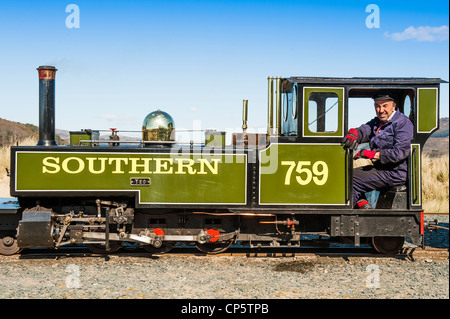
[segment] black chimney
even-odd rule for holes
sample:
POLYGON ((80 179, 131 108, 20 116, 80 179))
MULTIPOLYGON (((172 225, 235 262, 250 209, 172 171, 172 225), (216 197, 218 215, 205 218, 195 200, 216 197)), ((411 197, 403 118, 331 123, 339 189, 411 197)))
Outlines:
POLYGON ((55 139, 55 74, 57 70, 54 66, 40 66, 37 69, 39 73, 39 137, 38 146, 57 146, 55 139))

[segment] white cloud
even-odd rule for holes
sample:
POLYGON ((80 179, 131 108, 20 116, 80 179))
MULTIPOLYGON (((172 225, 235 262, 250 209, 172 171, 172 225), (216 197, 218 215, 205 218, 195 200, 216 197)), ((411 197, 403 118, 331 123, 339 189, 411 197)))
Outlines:
POLYGON ((132 121, 136 120, 135 119, 134 117, 127 117, 119 116, 115 114, 102 114, 98 116, 102 119, 104 119, 110 122, 117 122, 122 123, 132 121))
POLYGON ((189 111, 194 112, 195 112, 199 109, 196 107, 189 107, 189 111))
POLYGON ((108 121, 116 121, 118 118, 118 116, 114 114, 101 114, 99 117, 108 121))
POLYGON ((387 32, 385 32, 385 36, 390 38, 395 41, 413 40, 421 42, 426 42, 445 41, 449 40, 449 26, 444 25, 439 27, 423 26, 415 27, 411 26, 405 29, 404 31, 390 34, 387 32))

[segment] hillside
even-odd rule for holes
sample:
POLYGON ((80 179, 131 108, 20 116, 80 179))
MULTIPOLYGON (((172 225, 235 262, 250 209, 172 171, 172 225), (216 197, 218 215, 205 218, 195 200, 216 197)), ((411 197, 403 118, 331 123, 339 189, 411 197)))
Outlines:
MULTIPOLYGON (((7 120, 0 118, 0 147, 4 145, 14 145, 18 142, 27 138, 33 137, 37 139, 39 135, 39 128, 32 124, 24 124, 7 120)), ((63 145, 68 143, 68 139, 62 138, 58 135, 56 135, 56 140, 59 145, 63 145)))
POLYGON ((17 141, 33 136, 38 137, 38 129, 36 126, 29 124, 24 124, 10 121, 0 118, 0 146, 7 145, 11 145, 16 144, 17 141))
POLYGON ((439 119, 439 130, 433 133, 427 141, 424 146, 424 153, 430 156, 434 157, 438 157, 449 153, 449 117, 439 119))
POLYGON ((448 137, 449 135, 449 118, 447 117, 445 118, 440 118, 439 123, 439 130, 438 130, 431 135, 431 138, 435 138, 448 137))

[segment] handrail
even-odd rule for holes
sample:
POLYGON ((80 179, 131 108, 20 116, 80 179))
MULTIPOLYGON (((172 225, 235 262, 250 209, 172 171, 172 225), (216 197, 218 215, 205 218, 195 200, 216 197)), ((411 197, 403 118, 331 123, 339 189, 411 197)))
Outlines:
POLYGON ((418 178, 417 171, 417 149, 413 147, 412 156, 413 174, 413 179, 414 183, 413 188, 414 189, 413 196, 413 204, 417 201, 418 197, 418 187, 417 176, 418 178))

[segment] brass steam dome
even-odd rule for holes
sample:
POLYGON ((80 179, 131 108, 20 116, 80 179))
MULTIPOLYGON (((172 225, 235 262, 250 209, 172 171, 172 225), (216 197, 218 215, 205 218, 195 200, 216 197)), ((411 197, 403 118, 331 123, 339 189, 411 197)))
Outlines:
POLYGON ((159 110, 149 113, 144 119, 142 128, 143 138, 144 141, 175 141, 174 121, 172 117, 167 113, 158 109, 159 110))

